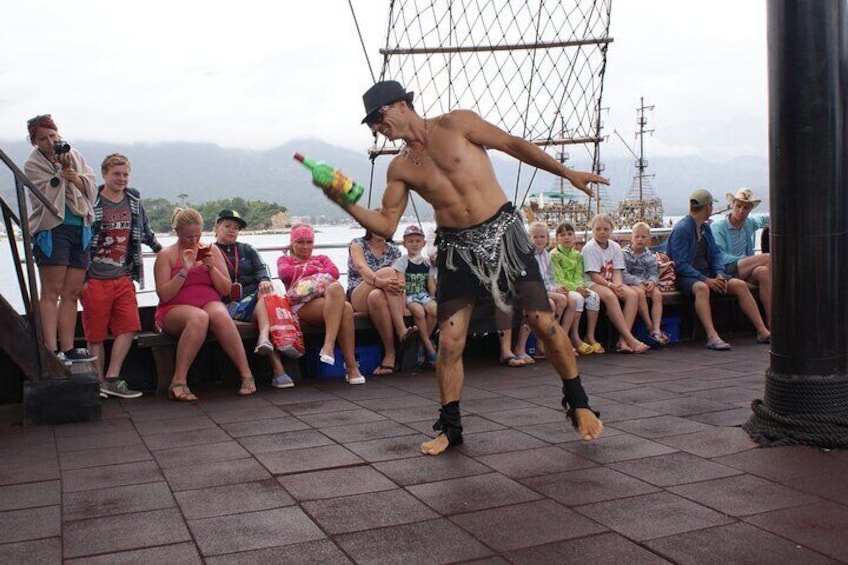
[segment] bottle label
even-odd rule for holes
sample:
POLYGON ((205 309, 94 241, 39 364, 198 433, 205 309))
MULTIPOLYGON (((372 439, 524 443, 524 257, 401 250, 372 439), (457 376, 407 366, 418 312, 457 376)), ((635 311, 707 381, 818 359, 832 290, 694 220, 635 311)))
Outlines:
POLYGON ((335 171, 332 178, 329 183, 329 188, 335 188, 345 193, 349 192, 353 185, 353 182, 351 178, 344 175, 337 171, 335 171))

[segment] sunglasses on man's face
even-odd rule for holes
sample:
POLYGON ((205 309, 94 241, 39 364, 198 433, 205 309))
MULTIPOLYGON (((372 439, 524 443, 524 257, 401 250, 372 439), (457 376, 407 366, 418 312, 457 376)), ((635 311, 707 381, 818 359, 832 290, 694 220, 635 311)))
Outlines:
POLYGON ((383 120, 385 114, 397 101, 382 106, 367 117, 365 123, 369 126, 375 126, 381 124, 383 120))

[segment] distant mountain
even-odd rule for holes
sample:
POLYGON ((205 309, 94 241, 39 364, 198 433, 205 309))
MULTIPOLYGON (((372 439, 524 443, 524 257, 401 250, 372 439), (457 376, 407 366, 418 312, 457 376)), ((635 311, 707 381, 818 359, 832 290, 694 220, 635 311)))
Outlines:
MULTIPOLYGON (((133 165, 131 183, 147 198, 159 197, 178 202, 178 194, 187 193, 189 204, 237 196, 278 203, 287 207, 293 216, 307 216, 319 220, 343 219, 344 213, 311 185, 309 172, 292 158, 293 152, 300 152, 314 159, 331 163, 367 187, 372 184, 372 172, 365 148, 360 153, 314 139, 297 139, 266 151, 221 148, 212 144, 190 143, 116 144, 70 140, 86 157, 99 178, 99 165, 104 155, 118 151, 129 157, 133 165)), ((723 162, 713 162, 697 157, 660 157, 651 158, 649 172, 654 172, 653 186, 664 202, 667 216, 686 213, 688 195, 697 188, 706 188, 723 201, 725 193, 746 185, 768 204, 768 159, 753 156, 739 157, 723 162)), ((548 190, 558 182, 558 178, 543 172, 536 173, 499 152, 492 152, 495 170, 510 199, 521 201, 528 192, 548 190), (526 188, 532 176, 532 188, 526 188)), ((633 164, 630 159, 617 158, 606 161, 604 174, 613 182, 607 190, 609 200, 615 203, 623 197, 631 182, 633 164)), ((389 157, 379 157, 374 168, 371 207, 378 206, 382 196, 389 157)), ((21 168, 32 147, 24 142, 0 142, 0 147, 21 168)), ((0 165, 0 193, 11 205, 14 192, 10 174, 0 165)), ((416 209, 421 219, 430 219, 433 210, 419 198, 413 197, 416 209)), ((590 164, 578 161, 569 166, 585 170, 590 164)), ((406 214, 415 214, 411 206, 406 214)), ((367 193, 362 202, 367 203, 367 193)))

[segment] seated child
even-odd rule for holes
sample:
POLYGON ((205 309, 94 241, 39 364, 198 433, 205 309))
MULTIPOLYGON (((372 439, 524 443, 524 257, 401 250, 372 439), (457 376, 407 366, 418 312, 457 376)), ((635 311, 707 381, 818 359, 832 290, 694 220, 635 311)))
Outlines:
POLYGON ((604 348, 596 340, 595 335, 600 307, 600 300, 597 294, 585 286, 585 277, 582 254, 574 248, 575 242, 574 227, 569 223, 565 222, 556 227, 556 234, 557 246, 551 251, 550 256, 554 274, 554 280, 562 291, 568 292, 569 297, 575 300, 574 316, 571 324, 568 328, 571 342, 580 355, 601 354, 605 352, 604 348), (579 331, 580 320, 584 307, 587 312, 586 337, 585 342, 580 338, 579 331))
MULTIPOLYGON (((560 287, 556 284, 549 252, 550 241, 548 224, 537 220, 531 224, 528 231, 535 248, 535 256, 554 314, 555 320, 563 327, 566 332, 572 323, 575 312, 575 300, 569 297, 567 291, 562 293, 560 287)), ((540 339, 537 343, 537 356, 543 358, 544 354, 540 339)), ((526 342, 526 336, 522 339, 524 332, 520 332, 519 351, 525 351, 521 341, 526 342)))
POLYGON ((434 366, 437 359, 436 349, 430 337, 437 325, 437 304, 429 289, 434 287, 435 278, 430 260, 421 253, 425 243, 424 231, 416 225, 408 225, 404 231, 403 236, 403 245, 408 252, 394 263, 393 267, 403 279, 406 295, 405 302, 412 315, 415 324, 420 331, 419 336, 422 348, 419 352, 419 365, 427 363, 434 366))
POLYGON ((651 238, 650 226, 643 222, 638 222, 632 226, 631 242, 622 251, 625 261, 625 270, 623 274, 623 282, 635 290, 639 298, 638 311, 652 340, 659 345, 666 345, 669 337, 661 331, 662 309, 662 294, 658 285, 659 273, 656 256, 647 248, 651 238), (651 298, 651 307, 648 306, 648 298, 651 298))
POLYGON ((585 271, 588 276, 590 288, 596 292, 605 305, 610 321, 620 335, 615 350, 621 353, 644 353, 651 348, 634 337, 631 330, 638 311, 638 298, 635 291, 623 283, 622 272, 625 268, 624 259, 619 244, 611 239, 613 224, 608 214, 597 214, 592 221, 592 229, 593 237, 582 249, 585 271))

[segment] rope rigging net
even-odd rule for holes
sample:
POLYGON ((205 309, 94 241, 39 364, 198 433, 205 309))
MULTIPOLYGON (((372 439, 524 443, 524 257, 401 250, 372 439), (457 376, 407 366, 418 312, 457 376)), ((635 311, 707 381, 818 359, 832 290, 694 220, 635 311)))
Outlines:
MULTIPOLYGON (((536 143, 561 161, 566 162, 565 145, 581 146, 579 167, 600 172, 602 168, 599 157, 603 82, 609 38, 610 0, 398 0, 391 3, 382 64, 378 80, 395 79, 414 92, 416 111, 424 117, 432 117, 457 109, 469 109, 508 132, 536 143)), ((515 180, 513 201, 520 205, 527 196, 536 172, 522 174, 520 166, 515 180)), ((372 148, 371 156, 396 153, 400 147, 382 139, 382 146, 372 148)), ((573 199, 588 198, 576 191, 572 191, 573 199)), ((600 199, 605 202, 605 192, 600 192, 600 199)), ((564 189, 572 190, 566 181, 564 189)))

